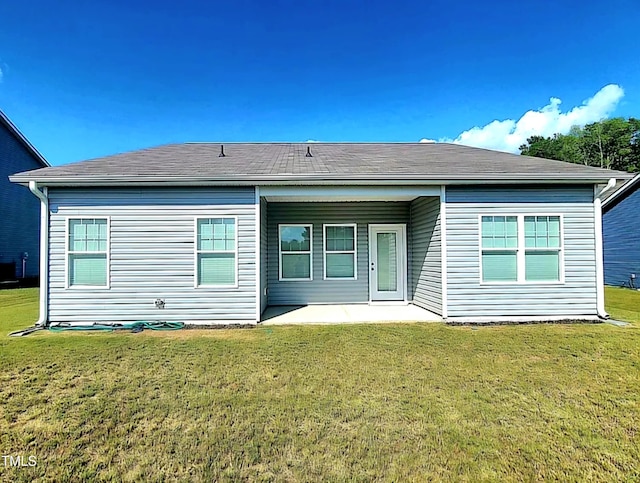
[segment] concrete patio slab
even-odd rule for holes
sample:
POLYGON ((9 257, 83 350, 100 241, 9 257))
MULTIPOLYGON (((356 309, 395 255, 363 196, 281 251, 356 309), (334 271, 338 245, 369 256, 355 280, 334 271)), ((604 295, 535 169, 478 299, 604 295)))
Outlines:
POLYGON ((378 305, 356 304, 347 304, 343 305, 318 305, 296 306, 271 306, 266 309, 263 315, 261 325, 310 324, 372 323, 399 322, 438 322, 442 320, 438 315, 414 305, 378 305))

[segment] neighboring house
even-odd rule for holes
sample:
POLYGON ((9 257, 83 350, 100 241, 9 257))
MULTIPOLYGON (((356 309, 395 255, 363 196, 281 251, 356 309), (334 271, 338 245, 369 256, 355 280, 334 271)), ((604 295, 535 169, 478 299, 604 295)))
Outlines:
POLYGON ((30 278, 39 276, 39 260, 40 202, 24 187, 9 182, 9 175, 21 171, 30 170, 50 166, 43 157, 20 132, 1 110, 0 112, 0 282, 14 281, 23 278, 30 278))
POLYGON ((604 268, 605 284, 610 285, 640 288, 640 189, 640 173, 628 181, 618 190, 602 202, 603 218, 604 254, 604 268))
POLYGON ((164 146, 14 175, 11 180, 30 185, 48 213, 44 267, 49 266, 39 322, 113 322, 154 319, 182 321, 194 324, 257 323, 267 305, 414 303, 450 321, 596 319, 604 316, 600 192, 628 174, 573 164, 449 144, 320 143, 309 145, 284 143, 230 144, 191 143, 164 146))

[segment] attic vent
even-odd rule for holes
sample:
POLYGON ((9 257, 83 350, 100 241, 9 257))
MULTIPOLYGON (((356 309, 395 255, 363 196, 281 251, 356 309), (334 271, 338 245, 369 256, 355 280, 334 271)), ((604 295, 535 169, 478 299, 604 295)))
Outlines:
POLYGON ((220 152, 219 157, 224 157, 226 156, 224 152, 224 146, 222 143, 220 146, 220 152))
POLYGON ((310 147, 308 145, 307 148, 307 154, 306 152, 305 157, 313 157, 313 156, 310 151, 310 147))

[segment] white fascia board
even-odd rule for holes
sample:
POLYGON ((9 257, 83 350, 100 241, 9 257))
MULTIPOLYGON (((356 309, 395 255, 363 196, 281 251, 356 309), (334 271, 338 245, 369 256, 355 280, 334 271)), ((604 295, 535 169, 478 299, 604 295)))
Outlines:
POLYGON ((260 195, 264 197, 269 201, 346 201, 350 200, 357 201, 398 199, 409 200, 421 196, 439 196, 440 192, 439 187, 419 186, 405 186, 401 187, 391 186, 385 187, 365 186, 260 186, 260 195))
POLYGON ((357 179, 343 176, 324 176, 320 178, 316 176, 292 175, 257 177, 247 176, 243 177, 235 176, 216 178, 168 176, 161 177, 147 176, 113 176, 109 177, 73 176, 69 175, 60 177, 44 176, 14 175, 9 177, 11 182, 27 185, 29 181, 36 181, 42 186, 74 187, 125 186, 246 186, 317 186, 336 185, 365 186, 416 185, 438 187, 442 185, 483 185, 492 184, 496 185, 567 184, 597 184, 607 182, 608 176, 596 177, 590 175, 572 176, 561 178, 548 175, 515 175, 473 176, 452 176, 435 178, 415 176, 411 177, 388 175, 362 177, 357 179))

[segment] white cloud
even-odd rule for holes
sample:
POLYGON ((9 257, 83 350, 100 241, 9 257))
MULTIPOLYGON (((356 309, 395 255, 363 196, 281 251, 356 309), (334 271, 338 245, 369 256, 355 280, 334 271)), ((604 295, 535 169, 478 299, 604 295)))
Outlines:
POLYGON ((431 139, 424 138, 419 141, 421 143, 435 143, 438 141, 431 139))
POLYGON ((577 106, 565 113, 560 112, 561 99, 551 97, 549 104, 538 110, 529 110, 516 121, 512 119, 500 120, 495 120, 482 127, 475 127, 463 132, 454 139, 440 139, 440 141, 517 153, 519 146, 525 143, 527 138, 534 135, 550 136, 556 133, 567 134, 573 125, 583 126, 589 123, 596 122, 611 115, 624 95, 624 91, 619 85, 611 84, 604 87, 592 97, 584 101, 581 106, 577 106))
POLYGON ((309 139, 305 142, 310 143, 316 143, 321 142, 316 140, 310 139, 309 139))

